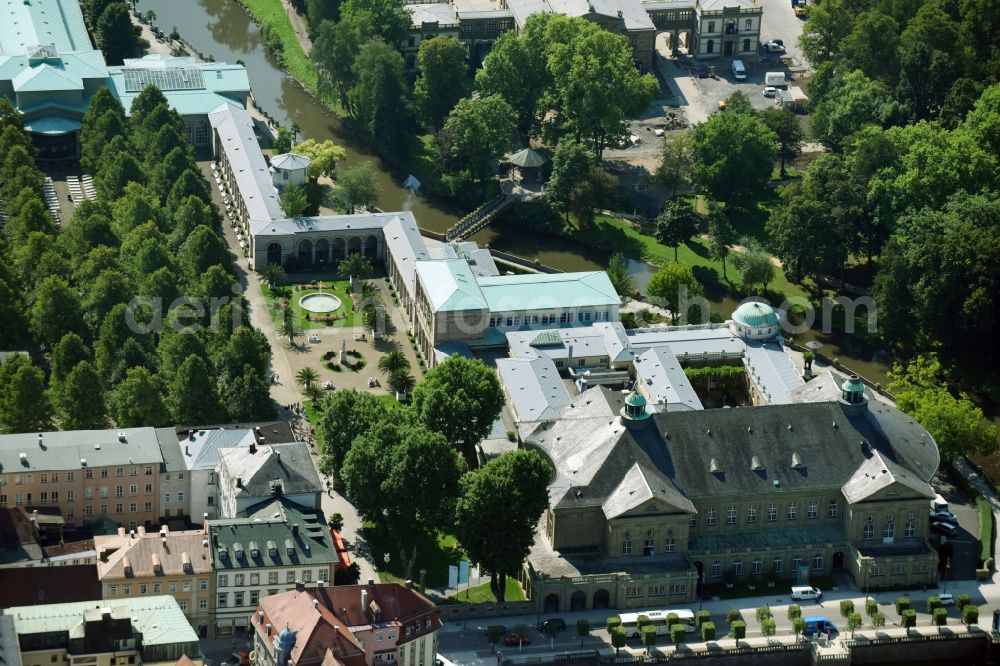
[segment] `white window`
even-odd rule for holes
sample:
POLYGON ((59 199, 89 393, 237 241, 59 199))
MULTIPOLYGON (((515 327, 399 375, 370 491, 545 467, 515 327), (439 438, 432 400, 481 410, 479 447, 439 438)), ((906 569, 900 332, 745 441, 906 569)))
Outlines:
POLYGON ((895 529, 894 524, 891 519, 893 514, 888 514, 886 517, 886 521, 884 525, 883 532, 883 538, 888 539, 894 538, 895 529))
MULTIPOLYGON (((626 586, 625 590, 627 598, 635 598, 642 597, 642 590, 641 586, 626 586)), ((406 632, 408 636, 410 632, 410 627, 407 627, 406 632)))
POLYGON ((742 575, 743 568, 742 562, 739 560, 732 562, 732 573, 736 576, 742 575))
POLYGON ((208 601, 205 599, 200 599, 199 602, 199 610, 202 611, 207 611, 208 607, 208 601))
POLYGON ((716 512, 714 507, 709 507, 707 513, 707 522, 706 520, 708 526, 713 526, 716 524, 716 520, 715 516, 716 512))
POLYGON ((839 503, 837 499, 830 499, 828 505, 828 518, 835 518, 838 516, 839 508, 839 503))
POLYGON ((873 524, 869 522, 863 526, 863 533, 862 540, 869 540, 873 539, 874 532, 874 528, 873 524))
POLYGON ((817 518, 818 512, 818 502, 814 501, 809 501, 807 507, 807 519, 813 519, 817 518))
POLYGON ((654 554, 655 548, 655 542, 653 532, 652 530, 647 530, 645 539, 644 543, 643 554, 645 556, 650 556, 654 554))
POLYGON ((648 588, 647 596, 652 597, 665 596, 665 586, 661 585, 655 585, 648 588))
POLYGON ((795 520, 797 516, 797 506, 795 502, 790 502, 787 508, 787 520, 795 520))
POLYGON ((626 532, 623 540, 621 549, 622 555, 632 555, 632 548, 631 537, 630 532, 626 532))
POLYGON ((219 587, 228 587, 229 583, 228 582, 228 574, 220 574, 218 577, 218 583, 219 587))
POLYGON ((674 537, 667 537, 665 544, 665 552, 672 553, 670 552, 675 552, 675 548, 676 546, 674 537))
POLYGON ((751 574, 762 574, 762 560, 757 559, 751 562, 751 574))
POLYGON ((165 502, 167 502, 167 503, 171 502, 171 493, 167 492, 164 497, 165 497, 165 502))
POLYGON ((797 555, 792 558, 792 571, 796 573, 798 572, 801 565, 802 560, 801 556, 797 555))
POLYGON ((813 559, 813 571, 822 571, 824 567, 824 559, 822 554, 816 554, 813 559))
POLYGON ((752 28, 753 24, 752 19, 746 19, 745 22, 745 29, 748 30, 752 30, 752 28))
POLYGON ((774 573, 778 574, 782 573, 783 569, 783 558, 774 558, 772 561, 772 569, 774 573))
POLYGON ((909 512, 908 515, 904 533, 904 537, 914 537, 916 533, 916 529, 915 528, 916 524, 915 520, 915 516, 913 512, 909 512))
POLYGON ((201 580, 199 583, 199 589, 202 591, 206 591, 208 588, 208 581, 206 580, 201 580))
POLYGON ((717 578, 721 576, 722 563, 719 561, 714 561, 711 567, 711 575, 713 578, 717 578))
POLYGON ((177 501, 180 502, 184 501, 184 493, 182 492, 178 492, 177 495, 177 501))
POLYGON ((736 509, 735 505, 729 505, 727 509, 727 524, 736 524, 736 509))
POLYGON ((747 523, 755 523, 757 519, 757 507, 754 503, 748 506, 747 515, 747 523))

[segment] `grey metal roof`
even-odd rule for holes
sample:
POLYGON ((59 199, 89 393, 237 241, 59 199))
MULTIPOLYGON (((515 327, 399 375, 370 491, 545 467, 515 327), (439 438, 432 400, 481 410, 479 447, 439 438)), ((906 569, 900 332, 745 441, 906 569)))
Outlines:
POLYGON ((775 341, 755 341, 749 340, 745 342, 746 350, 744 361, 750 376, 769 404, 787 404, 792 402, 791 391, 801 387, 805 383, 785 352, 781 344, 775 341))
POLYGON ((419 29, 425 23, 432 23, 437 22, 440 27, 453 26, 457 27, 459 23, 458 17, 455 9, 452 5, 445 3, 416 3, 405 5, 405 9, 409 11, 411 15, 412 26, 419 29))
POLYGON ((531 421, 557 418, 562 405, 569 403, 570 397, 554 363, 547 358, 523 359, 501 358, 496 361, 497 370, 517 419, 523 421, 531 421))
POLYGON ((219 143, 227 158, 249 218, 251 231, 255 233, 255 226, 268 224, 274 218, 280 218, 284 216, 265 160, 258 143, 252 118, 246 109, 233 103, 224 103, 209 115, 209 121, 219 137, 219 143))
POLYGON ((311 159, 303 155, 292 152, 272 156, 270 162, 272 169, 287 170, 307 169, 311 164, 311 159))
POLYGON ((840 384, 830 370, 826 369, 815 376, 809 382, 805 382, 800 386, 793 389, 788 393, 792 402, 820 402, 833 401, 839 399, 841 392, 840 384))
POLYGON ((181 471, 188 469, 178 441, 173 428, 157 428, 156 434, 164 464, 164 471, 170 472, 181 471))
POLYGON ((875 403, 872 409, 857 414, 848 405, 836 402, 663 413, 653 416, 651 425, 641 430, 626 430, 616 417, 597 417, 520 425, 521 440, 541 448, 554 464, 557 479, 549 486, 552 505, 604 503, 634 464, 654 466, 689 499, 746 495, 758 496, 789 491, 841 489, 868 462, 872 450, 878 453, 898 482, 913 492, 932 492, 926 482, 935 473, 940 456, 929 435, 919 436, 915 429, 922 430, 906 415, 875 403), (762 468, 752 469, 754 456, 762 468), (802 464, 793 468, 793 454, 802 464))
POLYGON ((925 482, 912 473, 873 450, 867 460, 859 467, 851 478, 844 484, 842 491, 846 499, 851 503, 855 503, 870 499, 881 491, 898 484, 919 495, 929 498, 933 498, 935 494, 934 490, 925 482))
POLYGON ((384 224, 383 232, 387 250, 408 291, 412 300, 415 281, 415 270, 416 262, 431 258, 428 247, 420 233, 412 213, 401 213, 394 216, 384 224))
POLYGON ((308 445, 303 442, 263 446, 226 448, 219 450, 220 472, 224 469, 231 479, 239 478, 242 484, 235 491, 235 497, 266 497, 274 495, 272 482, 280 482, 283 494, 288 495, 323 492, 324 488, 309 453, 308 445))
POLYGON ((250 443, 255 441, 254 431, 249 428, 232 429, 214 428, 215 429, 193 431, 190 436, 182 435, 183 439, 178 444, 179 451, 183 446, 183 459, 187 468, 191 470, 215 470, 219 465, 219 450, 236 447, 248 448, 250 443))
POLYGON ((356 232, 363 233, 380 232, 388 222, 397 216, 408 216, 412 217, 412 213, 405 212, 391 213, 363 213, 347 215, 318 216, 295 218, 286 218, 281 211, 268 220, 256 220, 250 230, 255 236, 288 235, 297 233, 322 231, 339 232, 356 232))
POLYGON ((0 614, 0 656, 2 656, 5 666, 22 666, 19 643, 16 631, 14 618, 8 615, 0 614))
POLYGON ((156 430, 150 427, 98 430, 58 431, 39 433, 23 433, 0 435, 0 472, 7 473, 55 470, 75 470, 85 466, 92 467, 118 465, 162 463, 163 459, 156 430))
POLYGON ((198 637, 174 597, 166 595, 96 601, 14 607, 7 609, 5 613, 13 617, 18 635, 55 632, 70 632, 70 638, 82 637, 84 615, 96 609, 109 609, 131 619, 133 628, 142 634, 143 647, 184 643, 197 643, 198 637))
POLYGON ((676 357, 667 346, 650 349, 636 359, 634 364, 637 380, 643 393, 647 394, 650 411, 665 411, 698 410, 703 409, 701 402, 676 357))

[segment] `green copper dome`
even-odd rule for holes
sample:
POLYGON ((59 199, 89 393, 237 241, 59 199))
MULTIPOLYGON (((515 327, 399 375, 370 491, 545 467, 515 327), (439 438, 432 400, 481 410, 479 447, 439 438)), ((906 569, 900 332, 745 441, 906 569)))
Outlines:
POLYGON ((625 401, 626 405, 639 408, 640 407, 644 409, 646 407, 647 403, 646 399, 639 393, 633 390, 627 397, 625 401))
POLYGON ((732 316, 733 320, 739 324, 752 329, 764 329, 773 327, 778 324, 778 315, 771 306, 765 303, 755 302, 746 302, 739 306, 732 316))
POLYGON ((864 400, 864 385, 860 378, 856 375, 852 375, 841 384, 842 396, 845 401, 852 404, 856 404, 864 400))
POLYGON ((647 402, 646 398, 633 388, 625 400, 625 404, 620 411, 620 414, 626 422, 638 422, 649 418, 650 414, 646 410, 647 402))

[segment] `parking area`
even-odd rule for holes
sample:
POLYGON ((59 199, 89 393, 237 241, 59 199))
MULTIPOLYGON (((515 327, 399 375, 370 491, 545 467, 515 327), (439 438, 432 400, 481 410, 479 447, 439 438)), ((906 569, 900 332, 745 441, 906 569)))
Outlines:
MULTIPOLYGON (((975 573, 980 547, 979 538, 980 534, 979 513, 974 502, 968 498, 961 488, 943 471, 939 471, 934 480, 933 485, 949 504, 949 510, 957 517, 958 529, 955 534, 945 537, 945 542, 950 548, 949 564, 950 568, 947 572, 947 579, 952 580, 966 580, 975 578, 975 573)), ((947 547, 944 552, 948 556, 947 547)))

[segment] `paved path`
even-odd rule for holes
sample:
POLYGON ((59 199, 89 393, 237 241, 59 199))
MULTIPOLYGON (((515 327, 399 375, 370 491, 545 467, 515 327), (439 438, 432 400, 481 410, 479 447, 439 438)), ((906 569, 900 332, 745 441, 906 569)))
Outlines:
POLYGON ((303 17, 297 13, 289 0, 281 0, 282 5, 304 53, 308 56, 312 48, 312 44, 308 34, 308 30, 305 24, 303 17))
MULTIPOLYGON (((966 478, 979 494, 983 496, 993 509, 994 517, 994 525, 1000 525, 1000 499, 989 482, 962 456, 957 456, 952 459, 952 463, 957 472, 966 478)), ((1000 550, 1000 529, 994 529, 994 558, 1000 550)), ((990 580, 996 577, 994 573, 990 580)))

